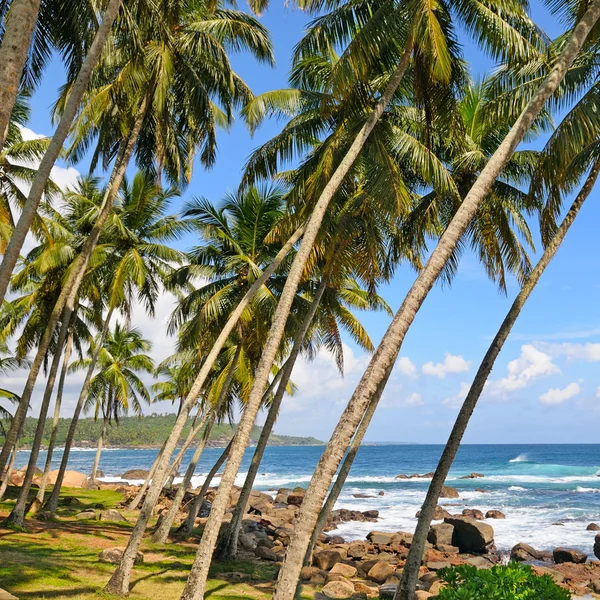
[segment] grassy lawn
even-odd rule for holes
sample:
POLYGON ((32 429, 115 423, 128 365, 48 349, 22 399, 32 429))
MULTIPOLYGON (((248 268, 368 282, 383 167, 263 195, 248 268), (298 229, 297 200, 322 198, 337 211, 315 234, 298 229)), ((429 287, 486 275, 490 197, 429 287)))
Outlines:
MULTIPOLYGON (((98 554, 103 549, 117 546, 124 547, 135 516, 131 513, 123 513, 132 524, 103 522, 91 520, 78 521, 73 516, 86 508, 106 509, 115 507, 122 495, 112 491, 95 491, 75 489, 64 489, 57 520, 50 522, 43 522, 33 518, 27 521, 27 531, 16 531, 0 528, 0 586, 22 600, 89 600, 109 597, 101 591, 114 569, 113 565, 98 562, 98 554)), ((131 600, 178 600, 192 564, 198 540, 198 536, 159 546, 146 541, 141 548, 145 556, 145 563, 135 567, 131 582, 131 600)), ((250 560, 220 562, 212 567, 208 596, 215 599, 252 599, 260 600, 269 598, 273 589, 275 566, 267 563, 250 560)), ((6 516, 12 507, 15 490, 9 490, 6 497, 0 504, 0 518, 6 516)))

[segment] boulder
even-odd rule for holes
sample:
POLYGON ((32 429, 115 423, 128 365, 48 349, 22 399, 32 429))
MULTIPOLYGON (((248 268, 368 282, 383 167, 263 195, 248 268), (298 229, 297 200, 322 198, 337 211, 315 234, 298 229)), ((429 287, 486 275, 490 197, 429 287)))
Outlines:
POLYGON ((349 544, 347 550, 348 557, 355 559, 360 559, 369 554, 370 545, 365 542, 361 541, 354 541, 349 544))
POLYGON ((368 599, 379 598, 379 591, 377 585, 371 585, 367 582, 358 582, 354 583, 354 592, 361 595, 364 594, 368 599))
POLYGON ((253 553, 259 558, 275 562, 279 560, 276 552, 272 549, 261 545, 258 545, 253 553))
POLYGON ((474 472, 468 475, 460 477, 459 479, 469 479, 484 478, 484 476, 483 474, 474 472))
POLYGON ((395 569, 389 562, 385 561, 378 561, 368 572, 368 579, 377 583, 383 584, 390 576, 394 574, 395 569))
POLYGON ((89 520, 87 519, 95 520, 96 518, 96 511, 92 509, 88 509, 77 514, 75 518, 78 520, 89 520))
POLYGON ((101 521, 126 522, 128 522, 123 515, 118 511, 114 509, 109 509, 100 512, 99 519, 101 521))
POLYGON ((398 584, 396 583, 383 584, 379 589, 379 597, 383 600, 391 600, 394 598, 398 584))
POLYGON ((342 557, 339 551, 333 550, 322 550, 324 551, 315 552, 313 555, 313 564, 321 570, 325 571, 329 571, 333 566, 342 560, 342 557))
POLYGON ((487 519, 505 519, 505 514, 502 512, 498 510, 488 510, 485 515, 486 520, 487 519))
POLYGON ((458 547, 452 545, 446 544, 438 544, 436 547, 437 550, 444 553, 449 554, 458 554, 460 551, 458 547))
MULTIPOLYGON (((77 472, 78 471, 67 470, 64 475, 63 484, 61 484, 65 487, 81 488, 85 487, 88 478, 85 474, 77 472)), ((50 472, 48 476, 48 484, 55 484, 58 474, 58 470, 50 472)))
MULTIPOLYGON (((443 519, 451 517, 450 513, 447 511, 442 507, 438 505, 434 510, 434 514, 433 515, 432 520, 443 520, 443 519)), ((421 514, 421 510, 419 510, 414 517, 419 518, 421 514)))
POLYGON ((297 487, 288 495, 287 502, 292 505, 299 506, 301 505, 304 499, 306 492, 304 488, 297 487))
POLYGON ((0 589, 0 600, 18 600, 18 598, 14 596, 5 590, 4 589, 0 589))
POLYGON ((408 547, 412 544, 412 542, 414 535, 413 533, 400 531, 396 533, 392 536, 392 545, 402 545, 408 547))
MULTIPOLYGON (((587 585, 589 589, 596 594, 600 594, 600 579, 591 582, 587 585)), ((1 600, 2 597, 0 595, 0 600, 1 600)))
POLYGON ((341 600, 352 597, 354 593, 354 585, 347 581, 342 580, 338 581, 332 581, 326 584, 322 589, 322 594, 324 595, 332 600, 341 600))
POLYGON ((439 546, 444 545, 452 545, 454 530, 453 524, 445 523, 439 523, 441 524, 434 525, 429 529, 427 540, 439 549, 439 546))
POLYGON ((36 498, 30 504, 26 511, 27 514, 34 515, 38 514, 41 510, 43 505, 42 501, 36 498))
POLYGON ((357 573, 356 567, 340 562, 339 562, 334 565, 330 571, 330 573, 333 573, 341 575, 344 577, 349 578, 355 577, 357 573))
POLYGON ((149 474, 149 470, 139 469, 131 469, 121 474, 121 479, 136 480, 145 480, 149 474))
POLYGON ((479 493, 489 493, 489 490, 481 488, 476 488, 475 491, 479 493))
POLYGON ((274 534, 275 539, 281 542, 283 546, 287 546, 290 542, 291 537, 293 533, 293 529, 283 527, 279 527, 275 529, 274 534))
POLYGON ((378 493, 378 496, 384 496, 385 494, 386 493, 382 490, 381 489, 378 493))
POLYGON ((493 529, 490 525, 476 521, 477 520, 461 517, 463 518, 446 518, 444 522, 454 526, 452 545, 457 546, 462 553, 477 554, 489 552, 492 548, 494 543, 494 533, 493 529))
MULTIPOLYGON (((112 547, 114 548, 103 549, 99 554, 99 558, 100 562, 108 563, 112 564, 116 564, 120 563, 123 553, 125 549, 120 547, 112 547)), ((144 555, 138 551, 134 560, 134 564, 140 564, 144 562, 144 555)))
POLYGON ((600 525, 599 525, 595 523, 590 523, 586 528, 587 531, 600 531, 600 525))
POLYGON ((421 590, 417 590, 414 596, 414 600, 426 600, 433 597, 433 594, 427 591, 421 590))
POLYGON ((431 571, 437 571, 451 566, 451 563, 450 563, 446 561, 430 561, 426 563, 427 568, 431 571))
POLYGON ((493 566, 492 562, 491 562, 482 556, 474 556, 467 558, 464 562, 469 565, 476 567, 478 569, 488 569, 493 566))
POLYGON ((343 537, 338 535, 334 535, 329 538, 327 542, 328 543, 332 545, 341 545, 345 543, 345 541, 343 537))
POLYGON ((376 496, 371 495, 363 493, 354 493, 351 495, 355 498, 360 499, 364 499, 375 498, 376 496))
POLYGON ((446 486, 442 486, 442 488, 440 494, 440 498, 458 498, 460 497, 457 489, 452 487, 446 486))
POLYGON ((535 560, 542 560, 542 553, 536 550, 528 544, 523 543, 519 543, 513 547, 511 551, 510 558, 512 561, 521 562, 529 562, 535 560))
POLYGON ((434 472, 428 472, 430 473, 420 474, 416 473, 408 475, 404 474, 400 474, 396 476, 396 479, 412 479, 416 478, 427 479, 432 479, 434 475, 434 472))
POLYGON ((484 515, 481 510, 475 509, 464 509, 462 512, 462 516, 473 519, 478 520, 484 520, 484 515))
POLYGON ((316 567, 312 566, 305 566, 301 568, 300 579, 303 581, 309 581, 315 574, 319 573, 319 571, 316 567))
POLYGON ((570 563, 581 564, 585 563, 587 559, 587 554, 575 549, 565 548, 560 547, 553 550, 553 557, 556 564, 566 563, 570 563))
POLYGON ((239 537, 239 543, 241 547, 248 551, 254 552, 257 546, 257 540, 251 534, 245 533, 241 533, 239 537))
POLYGON ((373 544, 384 545, 388 545, 392 544, 392 540, 394 535, 393 533, 385 532, 372 531, 365 537, 373 544))
POLYGON ((368 520, 376 520, 379 516, 379 511, 377 510, 372 509, 370 510, 362 511, 362 515, 368 520))
POLYGON ((315 585, 322 585, 326 583, 326 573, 321 571, 316 570, 318 571, 314 574, 313 574, 309 581, 310 584, 315 585))

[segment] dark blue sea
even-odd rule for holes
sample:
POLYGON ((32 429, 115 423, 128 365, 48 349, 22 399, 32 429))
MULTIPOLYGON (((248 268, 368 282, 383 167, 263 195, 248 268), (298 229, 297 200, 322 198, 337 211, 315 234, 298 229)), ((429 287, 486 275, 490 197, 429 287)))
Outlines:
MULTIPOLYGON (((600 445, 465 445, 460 450, 447 483, 459 489, 460 499, 440 501, 450 512, 461 512, 463 508, 498 509, 506 514, 506 519, 489 521, 495 530, 496 544, 501 549, 508 549, 518 542, 526 542, 539 549, 551 549, 558 545, 577 547, 591 554, 595 532, 585 530, 590 521, 600 524, 600 445), (458 479, 472 472, 482 473, 486 477, 479 479, 458 479)), ((401 480, 395 478, 399 474, 425 473, 433 470, 443 447, 438 445, 364 445, 358 454, 338 506, 360 510, 375 509, 380 511, 380 523, 346 523, 338 531, 347 538, 361 538, 375 527, 380 530, 413 530, 416 522, 415 514, 423 500, 429 481, 421 479, 401 480), (354 498, 355 493, 369 494, 374 498, 354 498)), ((285 486, 307 486, 324 447, 268 447, 255 488, 267 491, 285 486)), ((100 466, 107 480, 117 480, 124 471, 134 468, 149 468, 156 455, 156 450, 132 450, 110 449, 103 453, 100 466)), ((78 449, 72 452, 68 468, 76 471, 90 472, 95 451, 78 449)), ((220 449, 206 449, 192 481, 198 487, 220 453, 220 449)), ((250 449, 244 459, 237 482, 242 482, 251 457, 250 449)), ((24 451, 18 454, 18 466, 25 464, 29 453, 24 451)), ((57 468, 61 456, 59 450, 53 461, 57 468)), ((46 456, 42 453, 39 464, 43 464, 46 456)))

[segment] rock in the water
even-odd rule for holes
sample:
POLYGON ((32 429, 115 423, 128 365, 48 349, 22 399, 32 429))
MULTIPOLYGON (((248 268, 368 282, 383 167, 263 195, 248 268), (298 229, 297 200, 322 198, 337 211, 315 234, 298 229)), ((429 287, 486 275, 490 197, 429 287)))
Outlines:
POLYGON ((428 472, 430 473, 420 474, 416 473, 408 475, 404 474, 400 474, 396 476, 396 479, 413 479, 417 478, 424 479, 432 479, 434 475, 434 472, 428 472))
POLYGON ((329 571, 333 566, 342 560, 342 557, 339 551, 333 550, 322 550, 324 551, 315 552, 313 555, 313 564, 321 570, 325 571, 329 571))
POLYGON ((452 545, 457 546, 462 553, 479 554, 488 552, 492 549, 494 542, 494 533, 493 529, 490 525, 468 518, 446 518, 445 522, 454 526, 454 531, 452 545))
POLYGON ((322 589, 322 593, 328 598, 332 600, 340 600, 352 597, 354 593, 354 585, 347 581, 342 580, 338 581, 332 581, 326 584, 322 589))
POLYGON ((505 514, 502 512, 498 510, 488 510, 485 515, 486 520, 487 519, 505 519, 505 514))
POLYGON ((586 530, 591 531, 600 531, 600 525, 599 525, 595 523, 590 523, 586 528, 586 530))
POLYGON ((458 479, 469 479, 484 478, 484 476, 483 474, 474 472, 469 475, 463 476, 458 479))
POLYGON ((96 514, 95 510, 86 510, 77 514, 76 519, 80 520, 84 520, 88 519, 95 520, 96 518, 96 514))
POLYGON ((458 498, 460 497, 457 489, 452 487, 446 486, 442 486, 442 488, 440 494, 440 498, 458 498))
POLYGON ((393 599, 395 595, 398 584, 396 583, 388 583, 390 584, 385 584, 380 587, 379 592, 379 597, 383 600, 393 599))
POLYGON ((581 564, 585 563, 587 559, 587 555, 579 550, 559 547, 553 550, 553 556, 555 563, 559 564, 564 563, 570 563, 581 564))
POLYGON ((100 512, 99 520, 102 521, 124 522, 128 522, 123 515, 118 511, 114 509, 109 509, 100 512))
POLYGON ((343 577, 350 578, 355 577, 357 573, 356 567, 343 563, 339 562, 334 565, 330 571, 330 573, 334 573, 342 575, 343 577))
MULTIPOLYGON (((451 517, 450 513, 447 511, 442 507, 438 505, 434 510, 434 514, 433 515, 432 520, 443 520, 443 519, 451 517)), ((419 518, 421 514, 421 510, 419 510, 414 517, 419 518)))
MULTIPOLYGON (((99 555, 99 561, 107 563, 116 564, 120 563, 125 548, 115 547, 102 550, 99 555)), ((140 564, 144 562, 144 555, 138 551, 134 560, 134 564, 140 564)))
POLYGON ((272 549, 258 544, 254 552, 257 557, 262 559, 271 561, 276 562, 278 559, 277 553, 272 549))
POLYGON ((462 512, 462 516, 469 518, 471 518, 477 520, 484 520, 484 517, 485 518, 481 510, 476 509, 464 509, 462 512))
POLYGON ((384 583, 395 571, 394 567, 390 563, 386 561, 378 561, 368 572, 368 578, 372 581, 379 583, 384 583))
POLYGON ((144 480, 149 476, 149 471, 142 469, 131 469, 121 474, 121 479, 130 480, 144 480))
POLYGON ((513 547, 511 551, 510 558, 512 561, 521 562, 529 562, 533 560, 543 560, 543 554, 535 549, 531 546, 527 544, 523 543, 519 543, 513 547))
POLYGON ((353 497, 359 499, 364 499, 375 498, 375 496, 363 493, 356 493, 352 494, 353 497))
POLYGON ((452 545, 453 534, 454 532, 454 527, 447 523, 439 523, 441 524, 434 525, 430 528, 427 539, 430 543, 437 547, 444 545, 452 545))
POLYGON ((381 489, 378 493, 378 496, 384 496, 385 494, 386 493, 382 490, 381 489))

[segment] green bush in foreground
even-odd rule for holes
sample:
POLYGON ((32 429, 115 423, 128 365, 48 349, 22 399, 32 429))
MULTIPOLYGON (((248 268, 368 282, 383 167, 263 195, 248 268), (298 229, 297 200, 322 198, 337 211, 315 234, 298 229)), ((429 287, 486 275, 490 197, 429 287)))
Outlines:
POLYGON ((559 587, 549 575, 539 576, 535 575, 531 567, 517 563, 511 563, 506 566, 495 566, 488 570, 484 569, 479 570, 475 567, 468 565, 440 570, 437 575, 448 584, 439 593, 438 600, 571 600, 569 592, 559 587))

